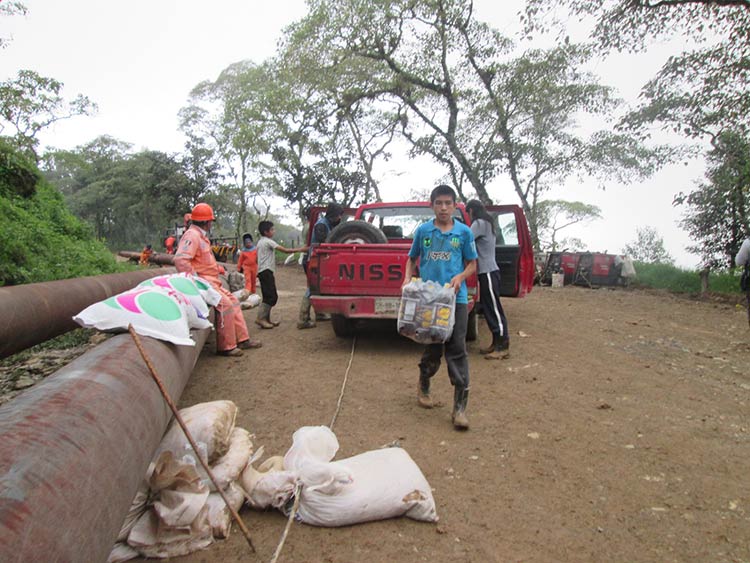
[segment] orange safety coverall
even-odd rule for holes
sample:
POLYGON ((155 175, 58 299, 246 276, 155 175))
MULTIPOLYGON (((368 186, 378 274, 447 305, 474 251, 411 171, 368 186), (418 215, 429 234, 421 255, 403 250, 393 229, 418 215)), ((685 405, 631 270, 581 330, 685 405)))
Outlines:
POLYGON ((171 236, 170 236, 165 239, 165 243, 166 251, 169 255, 174 253, 174 245, 176 241, 175 237, 171 236))
POLYGON ((191 273, 208 281, 222 296, 220 303, 216 307, 216 320, 215 325, 217 336, 217 351, 227 351, 235 348, 238 343, 249 339, 247 326, 238 299, 222 286, 219 276, 220 270, 212 251, 210 242, 204 231, 193 224, 181 238, 177 252, 174 259, 174 265, 179 272, 191 273))
POLYGON ((150 256, 154 253, 152 249, 144 248, 140 254, 139 265, 148 265, 150 256))
POLYGON ((251 250, 242 250, 237 265, 237 270, 243 273, 245 277, 245 288, 252 293, 256 293, 256 286, 258 269, 257 254, 257 247, 255 247, 251 250))

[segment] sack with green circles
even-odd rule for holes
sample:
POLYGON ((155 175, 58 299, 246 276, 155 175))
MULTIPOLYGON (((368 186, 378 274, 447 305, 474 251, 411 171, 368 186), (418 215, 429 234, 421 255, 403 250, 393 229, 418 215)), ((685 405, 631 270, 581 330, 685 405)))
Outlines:
POLYGON ((209 283, 202 279, 186 273, 180 273, 154 277, 140 283, 138 287, 158 287, 181 294, 192 306, 193 310, 188 309, 188 320, 191 328, 208 328, 213 327, 208 320, 209 310, 206 298, 212 300, 211 304, 218 303, 222 295, 212 287, 209 283), (218 299, 214 299, 214 293, 218 299))
POLYGON ((179 293, 156 287, 138 287, 91 305, 72 318, 83 327, 112 332, 126 331, 130 323, 138 334, 155 338, 179 345, 194 346, 195 342, 190 337, 190 329, 188 319, 188 308, 192 308, 190 302, 179 293))

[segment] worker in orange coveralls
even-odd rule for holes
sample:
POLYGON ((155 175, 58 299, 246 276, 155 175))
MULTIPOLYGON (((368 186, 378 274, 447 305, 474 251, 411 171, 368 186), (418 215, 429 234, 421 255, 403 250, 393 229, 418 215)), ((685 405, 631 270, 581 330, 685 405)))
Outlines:
POLYGON ((249 232, 243 235, 243 244, 237 264, 237 271, 243 273, 245 278, 245 287, 251 294, 256 292, 256 288, 258 269, 257 247, 254 244, 252 236, 249 232))
POLYGON ((249 337, 248 329, 237 298, 223 287, 219 278, 220 269, 213 254, 207 234, 215 218, 212 207, 205 203, 198 203, 192 210, 192 225, 182 236, 174 260, 174 265, 178 271, 196 275, 208 281, 223 296, 216 308, 215 322, 217 354, 224 356, 239 356, 243 354, 242 349, 259 348, 262 343, 249 337))
POLYGON ((148 243, 144 248, 140 254, 139 265, 144 266, 148 266, 150 257, 153 253, 152 245, 148 243))
POLYGON ((174 247, 176 240, 174 236, 170 235, 165 239, 164 245, 165 243, 166 253, 169 254, 174 254, 174 247))

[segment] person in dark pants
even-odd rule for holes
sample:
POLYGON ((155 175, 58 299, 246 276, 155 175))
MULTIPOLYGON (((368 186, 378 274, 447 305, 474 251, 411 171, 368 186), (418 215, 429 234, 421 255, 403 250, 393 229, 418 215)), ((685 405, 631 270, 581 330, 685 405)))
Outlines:
POLYGON ((505 359, 509 357, 509 336, 507 319, 503 310, 500 299, 500 271, 495 258, 496 237, 494 220, 479 200, 472 200, 467 203, 466 208, 471 220, 471 230, 475 238, 478 257, 478 277, 480 292, 480 300, 485 319, 492 336, 492 341, 488 347, 479 350, 488 359, 505 359))
POLYGON ((409 283, 418 263, 421 279, 451 285, 456 293, 455 323, 451 337, 443 344, 427 344, 419 364, 418 404, 424 408, 433 408, 433 403, 430 394, 430 379, 439 369, 444 354, 450 381, 454 388, 454 402, 452 416, 453 427, 459 430, 468 430, 469 424, 466 413, 469 389, 469 365, 466 350, 466 335, 468 323, 468 293, 465 280, 475 272, 477 255, 473 235, 469 227, 454 219, 456 208, 456 193, 450 186, 440 185, 432 191, 430 199, 435 218, 417 228, 405 267, 405 274, 402 287, 409 283))
POLYGON ((271 311, 278 301, 278 295, 275 280, 275 251, 278 250, 287 254, 307 251, 307 246, 296 248, 287 248, 280 245, 273 238, 275 231, 274 224, 270 221, 261 221, 258 227, 261 237, 257 245, 258 277, 261 286, 262 300, 255 323, 263 329, 273 329, 281 323, 271 320, 271 311))

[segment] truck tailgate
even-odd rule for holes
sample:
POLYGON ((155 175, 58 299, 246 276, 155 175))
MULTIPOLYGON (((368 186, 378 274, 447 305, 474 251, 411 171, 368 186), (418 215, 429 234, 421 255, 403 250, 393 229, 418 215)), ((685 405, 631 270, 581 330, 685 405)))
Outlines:
POLYGON ((339 244, 327 243, 315 248, 314 254, 318 259, 312 263, 311 287, 313 294, 323 295, 352 296, 400 296, 405 266, 410 245, 406 244, 339 244))

